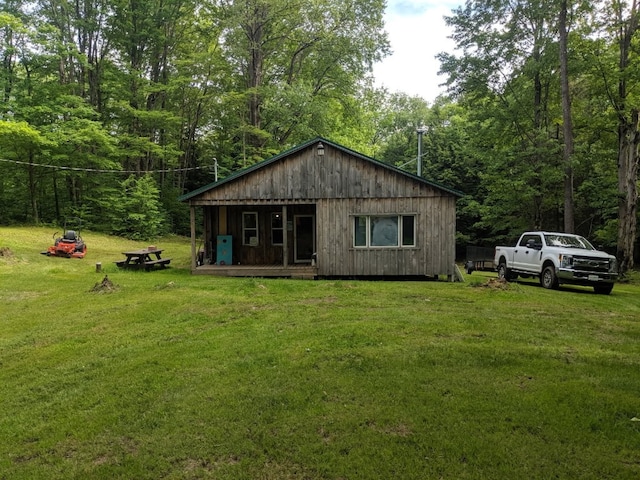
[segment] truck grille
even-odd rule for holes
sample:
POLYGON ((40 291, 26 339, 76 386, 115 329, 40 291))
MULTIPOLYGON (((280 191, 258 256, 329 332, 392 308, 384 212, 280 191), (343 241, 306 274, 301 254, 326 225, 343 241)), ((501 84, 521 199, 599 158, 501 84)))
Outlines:
POLYGON ((573 269, 591 272, 608 272, 610 267, 608 259, 604 258, 600 258, 577 256, 573 256, 573 269))

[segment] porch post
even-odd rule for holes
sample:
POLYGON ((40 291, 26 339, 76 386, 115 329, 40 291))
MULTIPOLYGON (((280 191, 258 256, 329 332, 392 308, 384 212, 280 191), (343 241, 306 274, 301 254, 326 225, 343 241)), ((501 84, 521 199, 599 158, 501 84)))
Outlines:
POLYGON ((191 233, 190 231, 191 237, 191 272, 195 271, 197 266, 196 261, 197 254, 196 249, 196 227, 195 222, 196 220, 195 207, 192 203, 190 206, 190 227, 191 233))
POLYGON ((283 267, 286 268, 288 267, 288 240, 287 217, 287 206, 283 204, 282 211, 283 233, 283 267))

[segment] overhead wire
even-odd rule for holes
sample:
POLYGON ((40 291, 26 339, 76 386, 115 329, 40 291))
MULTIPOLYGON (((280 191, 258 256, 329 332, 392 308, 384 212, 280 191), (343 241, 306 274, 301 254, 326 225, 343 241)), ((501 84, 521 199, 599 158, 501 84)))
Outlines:
POLYGON ((52 169, 84 172, 103 173, 123 173, 127 174, 140 173, 161 173, 180 172, 215 168, 214 165, 194 167, 174 168, 166 169, 146 170, 142 172, 135 170, 100 169, 92 168, 73 167, 29 162, 14 160, 0 158, 0 162, 10 163, 52 169))

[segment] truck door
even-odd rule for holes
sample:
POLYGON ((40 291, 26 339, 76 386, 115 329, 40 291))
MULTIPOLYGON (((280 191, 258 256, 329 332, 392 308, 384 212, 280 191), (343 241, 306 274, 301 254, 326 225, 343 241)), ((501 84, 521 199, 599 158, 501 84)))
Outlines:
POLYGON ((542 246, 542 237, 538 234, 524 234, 521 238, 514 251, 514 269, 522 271, 534 272, 538 273, 540 270, 540 266, 538 260, 539 252, 542 246))

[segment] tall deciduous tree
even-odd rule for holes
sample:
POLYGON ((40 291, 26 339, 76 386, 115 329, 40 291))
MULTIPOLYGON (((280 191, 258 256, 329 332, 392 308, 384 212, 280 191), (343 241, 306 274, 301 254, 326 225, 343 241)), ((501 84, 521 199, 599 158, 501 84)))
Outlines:
POLYGON ((349 106, 349 99, 357 94, 360 81, 371 71, 372 64, 387 52, 388 44, 383 28, 384 1, 380 0, 322 0, 318 2, 293 2, 282 0, 231 0, 222 2, 225 14, 223 31, 225 55, 236 76, 236 90, 246 101, 237 115, 244 125, 240 125, 237 135, 243 146, 243 155, 249 158, 270 147, 278 149, 287 144, 301 139, 300 130, 304 131, 304 138, 316 125, 315 132, 332 115, 345 113, 339 109, 349 106))
POLYGON ((40 217, 38 198, 38 172, 35 163, 37 159, 38 152, 43 148, 55 146, 55 144, 48 140, 37 130, 32 127, 26 122, 0 121, 0 145, 3 145, 2 153, 12 159, 24 164, 27 173, 26 180, 28 188, 31 219, 34 223, 39 223, 40 217))
POLYGON ((11 12, 8 11, 4 12, 0 11, 0 57, 1 61, 0 68, 0 84, 2 104, 4 107, 0 112, 3 117, 6 112, 6 108, 9 104, 11 97, 13 85, 15 81, 15 65, 16 59, 25 28, 15 14, 20 13, 15 11, 11 12))
POLYGON ((590 38, 591 44, 583 50, 591 69, 591 95, 600 95, 608 103, 609 109, 603 111, 609 121, 608 127, 617 134, 617 223, 617 256, 621 271, 625 272, 634 266, 635 247, 637 239, 638 170, 640 141, 640 99, 635 92, 638 85, 637 75, 640 68, 640 57, 637 50, 640 28, 640 16, 638 0, 619 0, 599 4, 598 15, 594 16, 592 22, 595 33, 590 38))
MULTIPOLYGON (((528 228, 539 228, 555 224, 558 209, 557 199, 562 176, 549 174, 560 167, 561 160, 554 118, 558 112, 554 110, 558 81, 554 73, 557 69, 558 59, 554 33, 557 18, 555 2, 532 3, 522 0, 500 0, 488 2, 469 2, 454 11, 447 21, 454 29, 453 38, 461 52, 459 56, 446 53, 440 55, 442 72, 448 75, 449 89, 475 116, 485 135, 492 135, 493 144, 486 168, 495 170, 497 175, 488 178, 494 184, 488 193, 500 208, 503 219, 511 219, 512 228, 519 228, 521 219, 528 228)), ((492 222, 496 228, 506 228, 502 222, 492 222)))
POLYGON ((636 41, 640 25, 640 14, 637 0, 631 0, 631 2, 617 1, 613 2, 614 18, 619 49, 619 70, 617 95, 614 104, 618 117, 618 138, 619 142, 618 159, 618 193, 619 197, 618 218, 618 236, 617 255, 622 272, 634 267, 634 247, 637 234, 638 171, 640 139, 640 103, 637 98, 632 97, 630 85, 634 77, 633 73, 637 67, 638 54, 632 50, 632 43, 636 41))
POLYGON ((110 2, 103 0, 39 0, 40 8, 39 13, 52 28, 51 33, 57 55, 57 68, 60 83, 71 86, 70 91, 85 99, 100 112, 104 112, 105 102, 102 79, 105 64, 109 50, 108 22, 111 14, 110 2))
POLYGON ((560 75, 562 106, 564 150, 563 148, 564 170, 565 174, 564 179, 564 230, 569 233, 573 233, 575 229, 574 209, 573 192, 574 192, 572 159, 574 151, 573 126, 571 112, 571 98, 569 84, 568 34, 567 16, 568 14, 568 4, 567 0, 561 0, 558 26, 559 36, 559 51, 560 75))
POLYGON ((194 3, 189 0, 148 0, 122 1, 118 0, 112 4, 113 12, 111 23, 112 61, 121 66, 115 74, 117 79, 113 94, 116 100, 112 102, 111 113, 118 119, 112 122, 119 135, 125 156, 123 162, 126 167, 141 173, 156 169, 162 169, 176 165, 180 154, 178 147, 180 140, 180 122, 175 105, 171 104, 168 94, 170 77, 176 73, 177 51, 189 30, 188 26, 193 22, 194 3))

